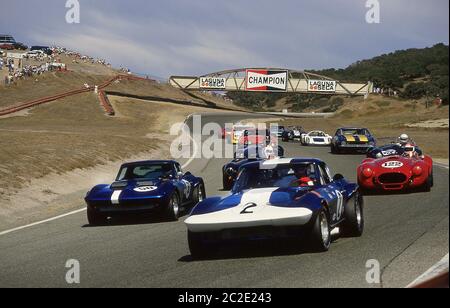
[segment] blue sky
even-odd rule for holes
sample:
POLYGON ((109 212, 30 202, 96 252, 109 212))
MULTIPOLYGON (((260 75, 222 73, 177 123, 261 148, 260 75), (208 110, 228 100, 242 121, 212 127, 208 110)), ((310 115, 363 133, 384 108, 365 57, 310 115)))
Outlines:
POLYGON ((198 75, 226 69, 246 67, 282 67, 296 69, 343 68, 356 61, 400 49, 428 47, 440 42, 449 43, 449 0, 379 0, 381 9, 381 24, 366 24, 366 0, 316 0, 312 1, 294 0, 218 0, 79 0, 81 7, 81 24, 69 24, 65 23, 65 0, 0 0, 1 17, 0 22, 0 32, 14 35, 17 40, 29 44, 58 44, 91 55, 105 58, 116 66, 129 66, 133 71, 166 78, 171 75, 198 75))

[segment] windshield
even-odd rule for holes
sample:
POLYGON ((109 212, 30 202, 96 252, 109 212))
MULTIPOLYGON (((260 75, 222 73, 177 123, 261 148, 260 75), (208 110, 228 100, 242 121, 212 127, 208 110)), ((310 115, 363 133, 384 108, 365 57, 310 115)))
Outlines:
POLYGON ((279 165, 274 168, 268 169, 262 169, 254 166, 243 169, 238 177, 234 190, 238 192, 246 190, 262 188, 281 188, 311 186, 316 185, 315 166, 311 163, 302 163, 304 164, 286 165, 279 165), (299 180, 305 181, 305 185, 299 184, 299 180))
POLYGON ((161 163, 159 164, 147 164, 128 166, 122 167, 117 178, 117 181, 136 180, 157 180, 162 177, 166 177, 173 174, 173 169, 171 163, 161 163))
POLYGON ((369 135, 368 131, 365 129, 345 129, 347 130, 343 130, 343 134, 346 135, 369 135))
POLYGON ((325 137, 325 133, 321 132, 313 132, 309 134, 311 135, 309 136, 314 137, 325 137))
POLYGON ((259 147, 248 147, 244 148, 241 148, 236 151, 235 156, 235 160, 252 159, 266 158, 265 152, 263 148, 259 147))

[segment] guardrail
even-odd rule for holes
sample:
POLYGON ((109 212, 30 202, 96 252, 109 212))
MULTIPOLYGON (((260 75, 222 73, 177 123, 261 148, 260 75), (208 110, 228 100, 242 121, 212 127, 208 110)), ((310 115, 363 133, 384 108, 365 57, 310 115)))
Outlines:
MULTIPOLYGON (((46 103, 71 96, 83 93, 94 91, 95 87, 91 87, 87 88, 85 87, 79 89, 66 92, 52 96, 42 98, 19 104, 0 110, 0 116, 8 115, 46 103)), ((106 96, 105 93, 101 90, 107 87, 112 83, 118 80, 145 81, 153 81, 153 80, 145 78, 135 76, 131 75, 116 75, 116 76, 104 82, 98 86, 100 103, 109 115, 114 115, 115 113, 112 106, 106 96), (99 94, 103 92, 103 95, 99 94)))

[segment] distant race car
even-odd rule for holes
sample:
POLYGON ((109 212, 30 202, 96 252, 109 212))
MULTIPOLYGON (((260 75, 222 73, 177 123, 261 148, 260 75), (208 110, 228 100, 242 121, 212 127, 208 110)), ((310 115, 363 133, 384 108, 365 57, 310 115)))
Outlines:
POLYGON ((88 221, 92 225, 106 224, 108 217, 119 216, 126 214, 138 214, 153 213, 172 220, 177 220, 182 209, 190 205, 194 205, 203 200, 205 196, 205 186, 202 178, 193 176, 190 172, 183 174, 179 163, 172 161, 145 161, 129 163, 122 165, 115 182, 110 185, 98 185, 88 192, 85 198, 88 207, 87 212, 88 221))
POLYGON ((376 140, 369 130, 365 128, 339 128, 336 133, 331 143, 331 150, 333 154, 338 154, 344 152, 362 152, 366 153, 370 149, 376 146, 376 140))
POLYGON ((238 123, 234 125, 231 134, 231 140, 232 144, 238 144, 241 137, 242 136, 243 136, 245 131, 255 129, 254 125, 247 125, 238 123))
POLYGON ((331 232, 340 227, 339 233, 357 237, 362 235, 364 227, 363 198, 356 183, 349 183, 342 175, 330 176, 330 171, 325 163, 316 159, 276 159, 263 162, 250 162, 241 167, 238 178, 231 195, 224 197, 216 197, 205 199, 194 208, 185 222, 188 229, 188 239, 191 255, 196 258, 206 257, 214 252, 224 243, 230 241, 272 239, 285 238, 306 239, 313 248, 319 251, 327 251, 331 243, 331 232))
POLYGON ((301 144, 305 146, 314 145, 329 146, 331 143, 332 137, 324 132, 322 131, 312 131, 307 134, 304 134, 301 139, 301 144))
MULTIPOLYGON (((247 163, 256 161, 260 161, 267 160, 270 154, 267 150, 265 146, 253 145, 244 147, 238 148, 234 155, 234 159, 229 163, 223 166, 222 170, 223 176, 223 189, 228 191, 232 189, 235 183, 240 167, 247 163)), ((278 152, 273 154, 277 157, 284 157, 285 152, 283 147, 278 146, 278 152)))
POLYGON ((365 192, 376 191, 400 191, 412 189, 417 189, 425 191, 430 191, 434 184, 433 177, 433 161, 430 156, 409 155, 416 151, 412 148, 404 148, 399 145, 392 144, 382 147, 373 149, 368 153, 367 157, 358 168, 358 182, 360 186, 365 192))
POLYGON ((290 128, 284 131, 282 137, 282 141, 284 142, 297 141, 295 140, 301 141, 302 137, 302 136, 306 134, 305 130, 301 127, 292 127, 294 128, 290 128))
POLYGON ((256 145, 260 145, 264 146, 271 141, 271 136, 269 130, 268 130, 247 129, 240 138, 237 145, 241 146, 256 145))

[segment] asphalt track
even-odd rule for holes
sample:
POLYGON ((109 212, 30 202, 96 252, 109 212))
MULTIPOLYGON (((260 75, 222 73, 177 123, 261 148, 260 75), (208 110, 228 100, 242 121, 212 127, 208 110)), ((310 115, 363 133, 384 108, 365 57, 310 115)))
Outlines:
MULTIPOLYGON (((435 186, 431 193, 421 193, 398 195, 366 197, 365 217, 366 227, 363 237, 336 239, 329 252, 318 254, 300 249, 287 248, 284 243, 266 243, 224 250, 217 258, 196 262, 190 257, 183 218, 178 222, 166 222, 149 219, 138 221, 117 221, 106 227, 88 227, 84 212, 0 236, 0 287, 75 287, 66 283, 66 260, 77 259, 81 266, 81 287, 245 287, 403 287, 407 285, 447 254, 449 238, 448 169, 435 167, 435 186), (382 284, 367 284, 366 279, 366 261, 374 259, 380 263, 382 272, 382 284)), ((328 148, 303 147, 293 143, 283 145, 288 156, 318 157, 326 161, 335 173, 341 173, 354 180, 356 176, 356 167, 362 160, 362 155, 331 155, 328 148)), ((189 166, 188 170, 205 178, 208 196, 227 194, 221 190, 221 167, 229 160, 223 159, 204 160, 196 159, 189 166)), ((233 122, 244 116, 210 114, 203 117, 204 122, 233 122)), ((79 203, 80 209, 84 204, 80 198, 79 203)))

